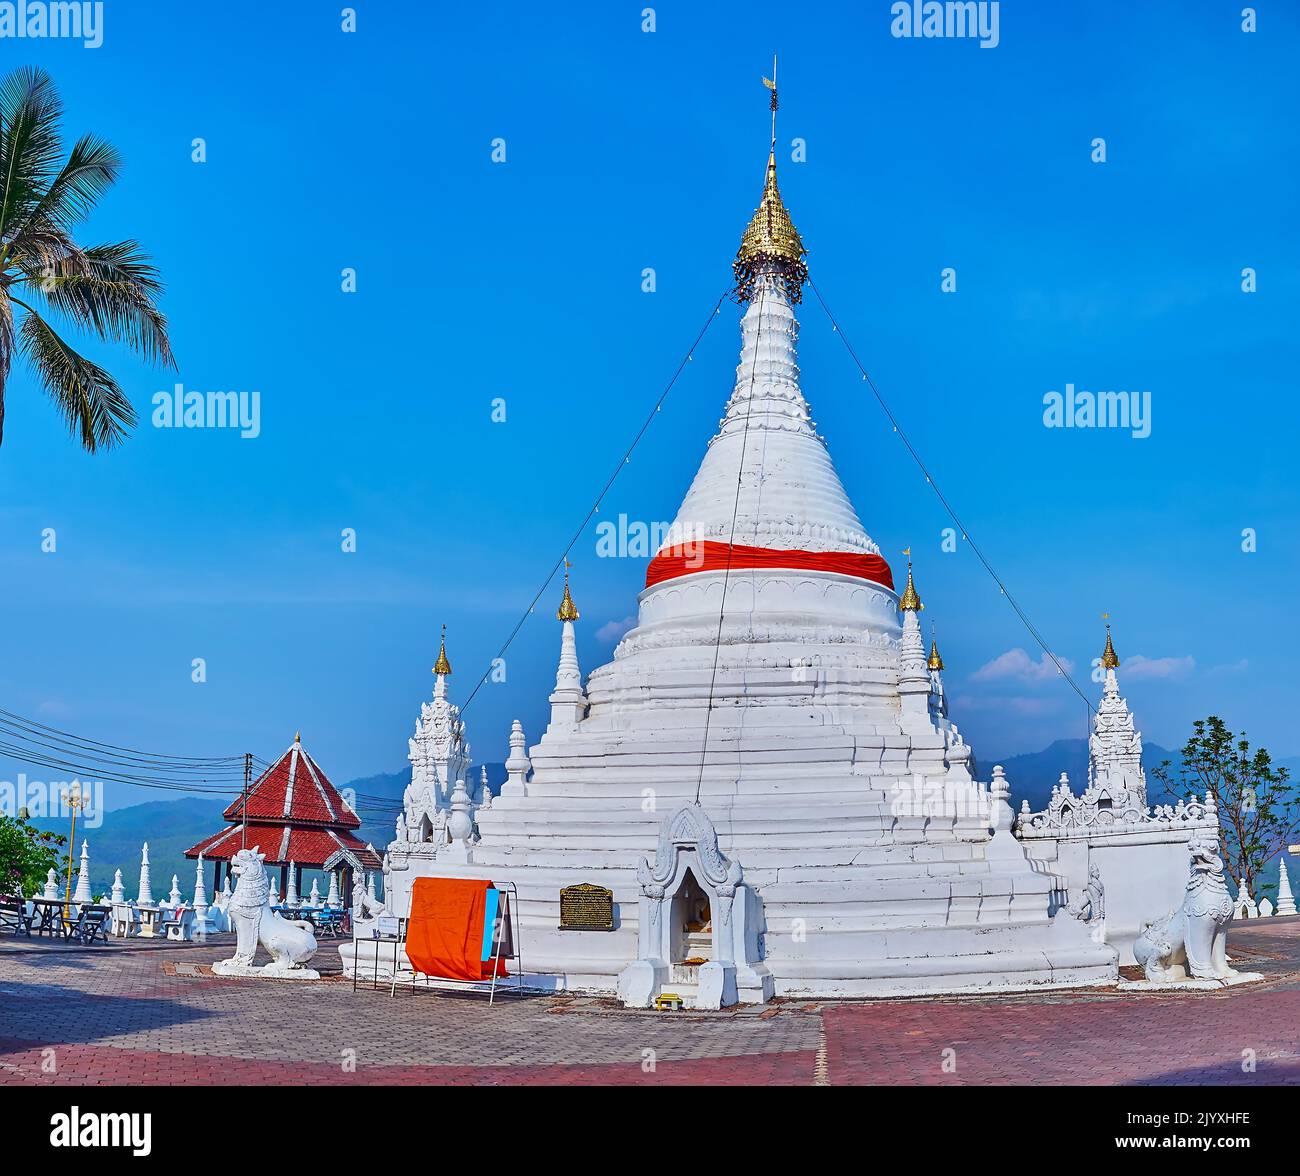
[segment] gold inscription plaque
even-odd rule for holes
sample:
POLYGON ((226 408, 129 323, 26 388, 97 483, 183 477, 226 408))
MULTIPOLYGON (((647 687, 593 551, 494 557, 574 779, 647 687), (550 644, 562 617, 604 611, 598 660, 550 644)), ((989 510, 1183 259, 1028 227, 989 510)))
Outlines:
POLYGON ((560 930, 612 931, 614 927, 612 890, 594 884, 578 884, 560 889, 560 930))

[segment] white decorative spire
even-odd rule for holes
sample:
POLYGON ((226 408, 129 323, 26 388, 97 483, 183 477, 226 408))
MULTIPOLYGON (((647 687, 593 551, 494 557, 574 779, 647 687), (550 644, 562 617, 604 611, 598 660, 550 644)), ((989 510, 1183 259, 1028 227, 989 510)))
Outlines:
POLYGON ((208 917, 209 906, 204 879, 204 860, 201 852, 197 859, 193 901, 194 917, 193 932, 195 936, 201 938, 215 929, 212 925, 208 917))
POLYGON ((472 833, 473 825, 471 801, 463 777, 456 780, 452 795, 451 806, 451 815, 448 822, 447 831, 452 840, 463 842, 468 840, 472 833))
POLYGON ((481 765, 480 778, 480 790, 479 794, 478 807, 485 810, 491 808, 492 798, 491 788, 488 779, 486 765, 481 765))
POLYGON ((299 898, 297 884, 297 874, 296 863, 291 861, 289 864, 288 877, 285 901, 286 905, 293 906, 299 905, 299 898))
POLYGON ((1097 708, 1089 741, 1089 786, 1108 782, 1113 790, 1126 790, 1132 794, 1136 807, 1147 808, 1147 796, 1144 770, 1141 763, 1142 753, 1141 735, 1135 730, 1134 721, 1126 700, 1120 695, 1116 672, 1120 662, 1114 648, 1108 623, 1105 649, 1101 659, 1104 675, 1102 698, 1097 708))
POLYGON ((1279 875, 1278 900, 1276 911, 1277 915, 1295 915, 1298 911, 1290 883, 1285 857, 1279 858, 1279 875))
POLYGON ((373 905, 378 905, 378 901, 375 886, 375 879, 374 872, 366 872, 366 889, 367 895, 373 905))
POLYGON ((504 796, 522 796, 526 794, 526 783, 531 764, 526 751, 526 738, 521 722, 517 719, 513 721, 509 741, 510 751, 505 766, 508 777, 500 792, 504 796))
POLYGON ((43 891, 43 897, 48 900, 58 900, 59 896, 58 886, 55 869, 51 867, 48 871, 46 880, 43 891))
POLYGON ((110 901, 114 904, 120 904, 125 902, 125 895, 121 869, 119 867, 115 872, 114 880, 110 892, 110 901))
POLYGON ((561 650, 555 687, 549 699, 551 706, 551 726, 557 728, 576 726, 586 714, 587 700, 582 684, 582 677, 577 655, 574 622, 580 616, 570 594, 569 581, 569 564, 566 558, 564 595, 556 617, 562 622, 561 650))
POLYGON ((73 901, 79 904, 90 904, 94 902, 91 886, 89 863, 88 843, 83 839, 77 884, 73 897, 73 901))
POLYGON ((142 854, 137 901, 138 905, 147 906, 153 906, 154 900, 151 885, 148 849, 148 844, 146 841, 142 847, 142 854))
POLYGON ((330 876, 329 886, 325 901, 326 905, 331 908, 338 908, 341 904, 339 888, 338 871, 331 871, 330 876))
POLYGON ((451 791, 455 780, 465 772, 469 765, 468 747, 459 708, 449 701, 447 683, 451 673, 450 663, 446 655, 445 627, 439 653, 434 668, 435 684, 432 702, 423 702, 414 737, 408 741, 409 758, 412 765, 412 779, 403 795, 403 808, 408 840, 418 842, 441 841, 450 804, 451 791))
POLYGON ((318 886, 318 880, 313 877, 309 897, 309 902, 311 907, 315 908, 320 906, 320 896, 318 886))
POLYGON ((866 533, 842 486, 802 392, 796 354, 798 326, 783 278, 774 266, 761 264, 741 326, 742 345, 733 388, 723 419, 660 550, 705 542, 728 543, 786 551, 879 554, 879 549, 866 533))
POLYGON ((167 905, 173 908, 179 907, 183 900, 179 885, 178 875, 174 874, 172 880, 167 905))

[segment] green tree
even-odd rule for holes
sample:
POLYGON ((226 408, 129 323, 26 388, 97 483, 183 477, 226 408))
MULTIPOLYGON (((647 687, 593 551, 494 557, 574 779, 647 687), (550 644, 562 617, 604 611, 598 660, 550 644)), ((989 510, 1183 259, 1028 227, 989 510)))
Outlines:
POLYGON ((124 343, 150 361, 174 368, 166 321, 155 302, 162 288, 158 272, 134 240, 82 247, 70 235, 117 179, 122 163, 110 143, 90 134, 77 140, 65 158, 60 131, 62 107, 51 79, 41 70, 21 67, 0 81, 0 441, 3 437, 5 393, 14 356, 24 356, 85 450, 92 452, 118 443, 136 423, 136 412, 110 372, 78 353, 56 329, 47 315, 104 340, 124 343))
POLYGON ((12 896, 20 885, 26 898, 38 893, 45 883, 50 867, 59 870, 64 859, 61 851, 67 840, 62 835, 37 830, 21 815, 15 818, 0 816, 0 893, 12 896))
POLYGON ((1274 767, 1269 752, 1263 747, 1252 750, 1244 732, 1239 739, 1219 717, 1213 715, 1194 722, 1194 732, 1181 751, 1181 762, 1175 771, 1170 760, 1153 769, 1153 775, 1164 785, 1169 796, 1184 796, 1190 792, 1212 795, 1218 809, 1223 857, 1232 877, 1245 885, 1248 892, 1258 899, 1268 887, 1259 886, 1264 867, 1295 840, 1300 829, 1300 809, 1288 769, 1274 767))

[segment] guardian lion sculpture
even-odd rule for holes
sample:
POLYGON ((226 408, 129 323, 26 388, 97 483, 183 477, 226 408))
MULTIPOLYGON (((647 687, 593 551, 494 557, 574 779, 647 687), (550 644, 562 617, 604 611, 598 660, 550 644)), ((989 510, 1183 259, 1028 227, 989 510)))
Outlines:
POLYGON ((285 920, 269 906, 270 885, 264 863, 265 855, 256 847, 238 851, 231 860, 231 870, 236 875, 237 883, 227 911, 230 921, 237 933, 237 944, 234 957, 213 964, 213 973, 221 975, 249 975, 295 979, 319 979, 319 972, 303 966, 316 954, 318 947, 310 922, 285 920), (259 969, 252 964, 259 942, 272 957, 271 962, 259 969))
POLYGON ((1150 982, 1176 982, 1190 978, 1224 980, 1240 975, 1226 963, 1226 932, 1233 919, 1233 905, 1224 880, 1224 870, 1216 835, 1194 838, 1189 842, 1190 874, 1182 907, 1161 919, 1146 921, 1134 944, 1134 954, 1150 982))

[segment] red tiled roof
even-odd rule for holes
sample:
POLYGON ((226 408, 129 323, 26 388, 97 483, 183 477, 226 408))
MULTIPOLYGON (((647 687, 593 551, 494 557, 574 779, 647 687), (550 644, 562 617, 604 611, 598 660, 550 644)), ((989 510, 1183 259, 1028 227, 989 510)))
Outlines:
POLYGON ((242 822, 246 816, 249 821, 271 822, 284 821, 314 825, 328 825, 340 829, 357 829, 362 823, 298 740, 253 784, 247 799, 246 810, 242 795, 234 800, 223 813, 227 820, 242 822))
POLYGON ((208 860, 228 860, 246 844, 250 848, 257 848, 265 855, 267 865, 295 864, 309 868, 320 868, 329 857, 340 849, 348 849, 369 868, 378 869, 383 865, 380 855, 346 830, 295 827, 287 824, 254 823, 250 821, 246 834, 238 823, 207 838, 185 851, 185 857, 196 858, 201 853, 208 860))

